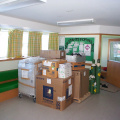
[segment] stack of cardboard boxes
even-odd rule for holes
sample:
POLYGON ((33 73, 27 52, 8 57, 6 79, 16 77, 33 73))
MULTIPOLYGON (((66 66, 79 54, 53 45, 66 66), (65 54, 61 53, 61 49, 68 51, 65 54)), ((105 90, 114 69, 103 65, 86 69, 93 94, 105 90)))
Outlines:
POLYGON ((85 62, 86 58, 84 54, 83 56, 77 55, 66 55, 66 60, 72 64, 72 70, 78 70, 85 69, 85 62))
POLYGON ((70 105, 73 101, 74 100, 78 100, 78 101, 86 95, 89 91, 89 69, 85 69, 85 56, 81 57, 81 58, 78 56, 66 56, 65 51, 43 50, 44 51, 40 51, 40 56, 46 58, 46 59, 42 61, 42 75, 37 75, 36 78, 36 102, 39 104, 51 107, 52 108, 57 109, 62 111, 63 110, 70 105))
POLYGON ((85 66, 85 56, 83 55, 84 56, 76 55, 70 56, 66 55, 66 59, 67 61, 72 63, 72 74, 74 78, 74 95, 73 99, 77 102, 78 101, 80 102, 83 97, 87 97, 85 96, 90 94, 88 94, 89 92, 89 69, 86 69, 85 66))
POLYGON ((36 78, 36 101, 39 105, 40 104, 51 107, 52 108, 57 109, 62 111, 63 110, 73 102, 73 80, 71 68, 71 64, 66 62, 68 61, 66 60, 65 59, 65 55, 66 57, 65 51, 57 51, 49 50, 47 51, 41 51, 40 54, 41 57, 47 58, 47 60, 43 60, 42 63, 42 75, 37 75, 36 78), (68 67, 69 69, 69 70, 67 69, 68 67))
POLYGON ((60 59, 53 59, 49 60, 46 60, 42 61, 42 66, 43 64, 42 71, 42 75, 45 76, 53 78, 58 78, 58 72, 59 64, 63 64, 67 62, 66 60, 60 59))

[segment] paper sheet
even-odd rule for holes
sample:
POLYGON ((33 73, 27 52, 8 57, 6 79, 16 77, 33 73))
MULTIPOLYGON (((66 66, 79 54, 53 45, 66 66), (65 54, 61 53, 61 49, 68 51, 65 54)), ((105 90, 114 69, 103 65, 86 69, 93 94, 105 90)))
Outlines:
POLYGON ((47 83, 50 84, 51 84, 51 79, 47 78, 47 83))
POLYGON ((47 70, 43 69, 43 75, 46 75, 46 71, 47 70))
POLYGON ((24 70, 22 70, 22 78, 28 78, 28 71, 24 70))
POLYGON ((72 85, 70 85, 69 88, 68 96, 72 95, 72 85))

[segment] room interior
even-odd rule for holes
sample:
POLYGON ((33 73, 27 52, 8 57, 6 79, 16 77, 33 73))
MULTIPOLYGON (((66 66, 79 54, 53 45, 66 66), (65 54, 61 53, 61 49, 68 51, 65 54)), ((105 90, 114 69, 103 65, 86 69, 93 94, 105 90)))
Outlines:
MULTIPOLYGON (((65 47, 65 42, 66 38, 94 38, 94 55, 95 63, 97 63, 97 59, 100 59, 100 62, 102 70, 101 72, 103 79, 101 77, 101 81, 109 83, 120 89, 120 81, 119 77, 120 69, 120 65, 119 60, 115 61, 115 62, 110 60, 109 53, 110 48, 109 43, 110 40, 115 40, 120 41, 120 17, 119 13, 120 9, 119 7, 120 1, 106 0, 107 1, 99 0, 77 0, 71 1, 67 0, 63 1, 63 0, 58 1, 54 0, 43 0, 40 3, 39 0, 32 0, 30 4, 28 0, 23 1, 17 3, 18 0, 14 0, 16 4, 10 7, 8 6, 4 9, 3 9, 0 1, 0 30, 13 30, 15 29, 29 32, 33 31, 38 32, 45 34, 54 33, 58 33, 58 47, 62 46, 65 47), (103 70, 107 67, 107 71, 103 70)), ((109 119, 110 120, 119 120, 120 91, 114 92, 109 92, 101 89, 100 94, 92 95, 87 99, 80 104, 74 103, 62 112, 34 103, 29 98, 25 96, 21 99, 18 96, 8 100, 0 102, 0 120, 8 120, 6 119, 13 120, 26 119, 30 120, 37 119, 46 119, 44 120, 50 119, 77 120, 81 119, 86 120, 88 119, 93 120, 100 119, 105 120, 109 119), (45 114, 47 111, 47 115, 45 114)), ((11 70, 18 69, 19 60, 24 59, 19 57, 14 58, 4 59, 0 57, 0 72, 5 71, 11 70)), ((85 61, 85 67, 90 69, 91 67, 92 61, 85 61)), ((4 0, 1 1, 4 2, 4 0)))

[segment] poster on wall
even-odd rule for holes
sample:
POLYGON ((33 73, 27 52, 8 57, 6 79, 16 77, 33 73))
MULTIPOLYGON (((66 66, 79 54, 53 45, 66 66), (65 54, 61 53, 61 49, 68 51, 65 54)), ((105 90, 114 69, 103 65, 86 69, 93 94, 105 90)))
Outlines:
POLYGON ((84 50, 85 56, 91 56, 91 44, 84 44, 84 50))
POLYGON ((75 37, 77 38, 65 38, 65 44, 64 49, 66 50, 66 54, 69 55, 71 55, 75 53, 84 53, 86 56, 86 61, 92 61, 94 57, 94 38, 87 38, 89 37, 85 38, 81 38, 75 37))

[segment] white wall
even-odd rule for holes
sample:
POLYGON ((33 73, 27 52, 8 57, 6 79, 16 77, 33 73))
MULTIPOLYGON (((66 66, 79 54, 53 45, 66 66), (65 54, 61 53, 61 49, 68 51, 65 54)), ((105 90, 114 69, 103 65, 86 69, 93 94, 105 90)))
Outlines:
POLYGON ((61 31, 60 34, 91 34, 94 33, 92 34, 96 33, 111 34, 119 34, 120 36, 120 27, 115 26, 111 26, 97 25, 91 25, 89 26, 80 26, 66 27, 61 27, 61 31))
POLYGON ((61 30, 59 34, 87 34, 96 33, 100 33, 100 26, 98 25, 91 25, 89 26, 80 26, 66 27, 61 27, 61 30))
POLYGON ((6 61, 0 62, 0 71, 4 71, 13 69, 17 69, 18 67, 18 62, 20 61, 16 60, 12 60, 14 61, 6 61))
POLYGON ((108 46, 108 38, 106 38, 102 37, 101 50, 101 66, 103 67, 107 67, 107 60, 108 46))
POLYGON ((0 27, 13 27, 14 28, 15 27, 16 28, 32 30, 46 32, 60 32, 60 27, 55 26, 51 25, 49 25, 41 23, 31 21, 27 20, 20 19, 6 16, 0 15, 0 27))
POLYGON ((119 34, 120 36, 120 27, 114 26, 105 26, 101 25, 99 31, 101 32, 99 33, 110 34, 119 34))

